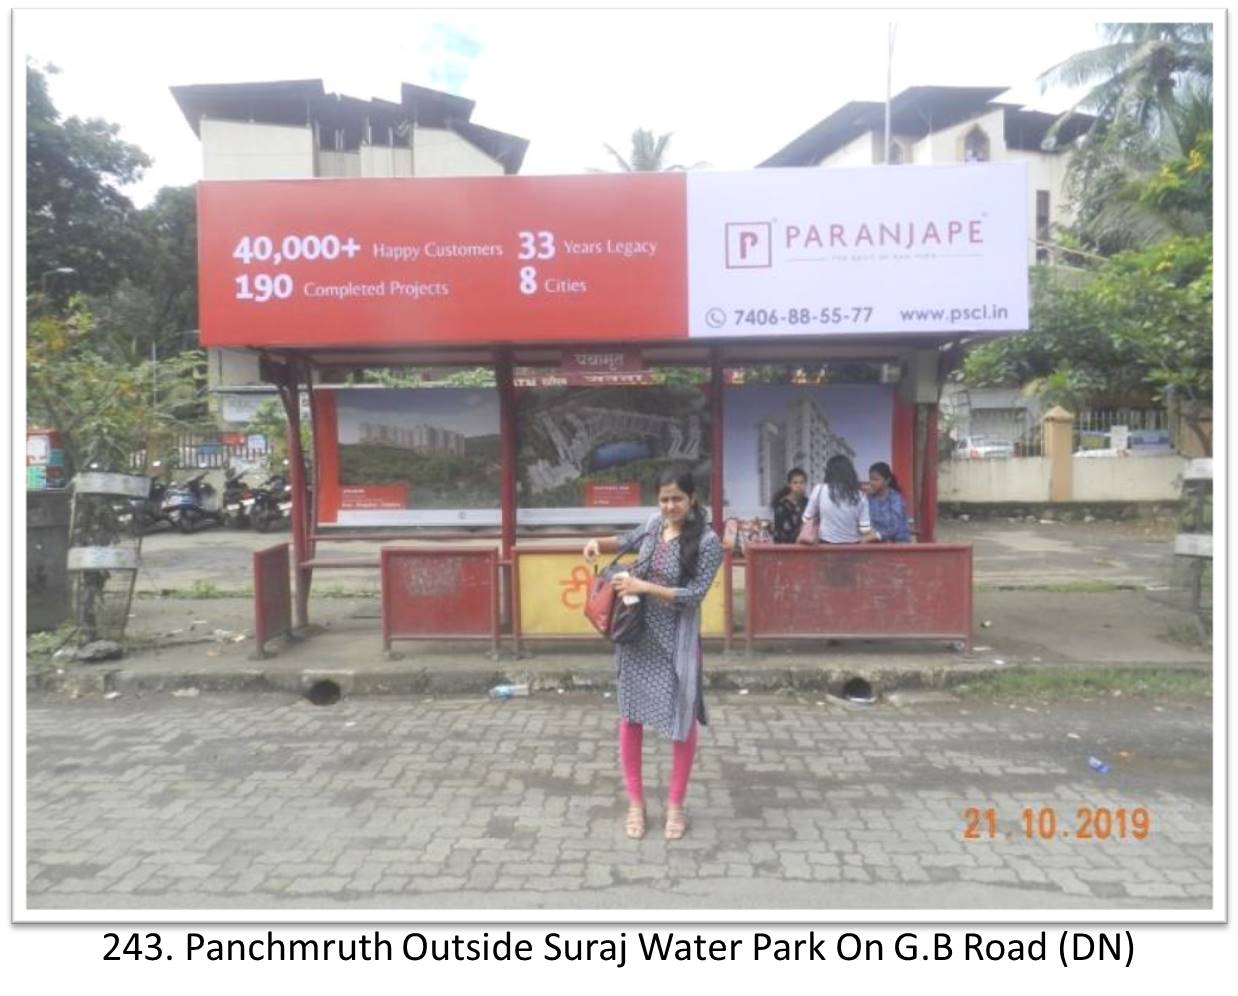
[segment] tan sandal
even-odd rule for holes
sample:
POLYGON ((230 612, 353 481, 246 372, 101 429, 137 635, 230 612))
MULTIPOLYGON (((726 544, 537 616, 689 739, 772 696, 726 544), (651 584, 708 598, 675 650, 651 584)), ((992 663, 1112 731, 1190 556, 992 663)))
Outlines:
POLYGON ((646 833, 646 814, 644 805, 631 804, 626 815, 624 826, 626 836, 631 839, 641 839, 646 833))
POLYGON ((677 840, 683 837, 687 828, 686 816, 682 807, 668 807, 666 812, 665 835, 666 840, 677 840))

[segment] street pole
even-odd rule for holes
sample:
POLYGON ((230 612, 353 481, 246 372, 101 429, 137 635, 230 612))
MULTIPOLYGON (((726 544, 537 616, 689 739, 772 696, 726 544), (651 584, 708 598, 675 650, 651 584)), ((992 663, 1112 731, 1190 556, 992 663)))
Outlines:
POLYGON ((889 23, 888 28, 887 71, 887 84, 884 114, 884 164, 890 164, 891 156, 891 106, 892 84, 892 61, 896 29, 896 23, 889 23))

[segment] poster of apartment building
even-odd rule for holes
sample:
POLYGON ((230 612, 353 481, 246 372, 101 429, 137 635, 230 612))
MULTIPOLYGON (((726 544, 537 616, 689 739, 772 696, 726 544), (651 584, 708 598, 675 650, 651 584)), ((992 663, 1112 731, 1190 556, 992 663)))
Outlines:
POLYGON ((520 521, 534 523, 640 522, 657 507, 657 476, 670 465, 691 468, 698 483, 697 498, 708 506, 711 434, 708 397, 700 387, 689 385, 564 387, 520 391, 518 397, 519 454, 518 459, 520 521))
POLYGON ((494 389, 442 388, 405 389, 342 389, 335 391, 338 433, 341 521, 359 521, 358 517, 387 523, 423 521, 424 517, 399 515, 402 510, 433 511, 488 510, 483 516, 465 515, 467 521, 497 521, 500 488, 498 395, 494 389))
POLYGON ((723 396, 725 453, 724 470, 725 515, 742 518, 769 517, 772 496, 784 483, 788 470, 797 467, 806 471, 811 486, 822 481, 827 460, 839 453, 851 458, 862 482, 872 462, 891 459, 893 402, 893 386, 876 384, 760 385, 727 387, 723 396))

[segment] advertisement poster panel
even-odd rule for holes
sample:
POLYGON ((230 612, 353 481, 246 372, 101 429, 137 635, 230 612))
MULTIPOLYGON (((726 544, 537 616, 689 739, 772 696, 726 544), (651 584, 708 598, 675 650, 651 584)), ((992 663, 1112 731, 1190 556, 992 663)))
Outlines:
POLYGON ((829 384, 825 385, 768 385, 728 386, 723 394, 725 455, 724 464, 726 516, 771 518, 770 500, 783 484, 788 471, 796 466, 806 471, 811 486, 822 481, 826 462, 838 452, 851 458, 861 482, 866 480, 868 467, 875 461, 892 462, 894 389, 890 384, 829 384))
POLYGON ((657 476, 668 466, 688 466, 696 476, 698 502, 709 507, 711 424, 707 391, 695 384, 624 387, 560 387, 517 391, 519 447, 517 466, 520 523, 640 522, 657 508, 657 476))
POLYGON ((1028 328, 1028 176, 1025 162, 885 168, 801 168, 566 176, 235 181, 203 181, 198 194, 201 336, 207 346, 340 346, 539 342, 628 342, 704 338, 1015 331, 1028 328))
POLYGON ((691 337, 725 337, 769 334, 813 336, 889 332, 1011 331, 1027 329, 1027 175, 1024 163, 982 165, 917 166, 913 169, 853 168, 756 170, 745 173, 698 172, 687 175, 689 326, 691 337))
MULTIPOLYGON (((336 518, 331 519, 332 509, 322 508, 323 519, 345 525, 399 525, 498 524, 500 490, 498 393, 490 388, 376 389, 333 389, 338 442, 336 487, 323 489, 338 501, 336 518)), ((326 460, 322 472, 329 473, 330 460, 326 460)))

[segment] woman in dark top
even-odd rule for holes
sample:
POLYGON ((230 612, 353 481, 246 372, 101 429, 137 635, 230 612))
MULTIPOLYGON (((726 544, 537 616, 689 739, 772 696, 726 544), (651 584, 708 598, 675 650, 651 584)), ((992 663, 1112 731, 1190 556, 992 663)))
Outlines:
POLYGON ((803 513, 807 503, 807 474, 800 468, 793 468, 787 474, 786 485, 773 496, 772 504, 774 525, 773 529, 774 543, 795 543, 801 528, 803 513))
POLYGON ((903 498, 899 484, 889 465, 884 462, 876 462, 869 467, 869 488, 868 502, 871 522, 877 542, 910 542, 910 532, 903 498))

